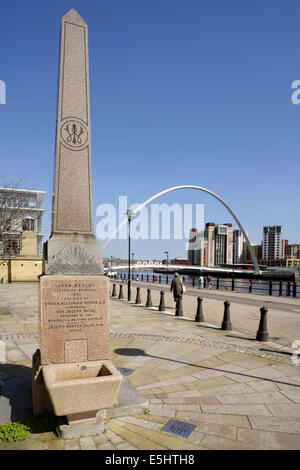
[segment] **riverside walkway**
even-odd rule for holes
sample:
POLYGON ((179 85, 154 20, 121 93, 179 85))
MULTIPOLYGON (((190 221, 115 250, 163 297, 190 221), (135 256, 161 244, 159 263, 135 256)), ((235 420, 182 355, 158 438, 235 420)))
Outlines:
MULTIPOLYGON (((299 323, 299 299, 270 299, 282 305, 277 309, 269 307, 268 318, 269 342, 259 342, 255 340, 259 317, 258 305, 253 305, 254 300, 266 304, 267 297, 234 293, 235 302, 231 299, 232 331, 221 331, 225 293, 202 292, 205 322, 199 324, 194 321, 198 291, 188 290, 183 299, 183 317, 175 317, 174 303, 169 288, 165 289, 165 312, 158 311, 161 286, 151 289, 153 308, 145 308, 146 289, 153 286, 132 283, 132 301, 110 298, 110 334, 111 360, 126 376, 128 380, 149 403, 143 410, 132 410, 130 414, 109 418, 106 422, 106 432, 100 435, 73 439, 52 439, 51 433, 31 434, 26 440, 15 443, 0 443, 0 449, 123 450, 209 450, 300 449, 300 369, 292 343, 300 338, 299 323), (186 430, 186 435, 172 434, 165 429, 173 420, 181 422, 181 429, 186 430), (135 305, 135 289, 141 287, 141 305, 135 305)), ((0 373, 4 391, 0 399, 0 423, 31 411, 31 356, 39 346, 38 301, 38 283, 0 285, 0 338, 3 346, 0 373)), ((128 292, 124 283, 124 298, 128 292)))

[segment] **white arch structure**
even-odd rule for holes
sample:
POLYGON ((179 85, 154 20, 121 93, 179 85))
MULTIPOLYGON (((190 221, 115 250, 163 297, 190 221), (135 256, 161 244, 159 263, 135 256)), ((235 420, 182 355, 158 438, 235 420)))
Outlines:
MULTIPOLYGON (((237 217, 229 206, 225 202, 224 200, 217 195, 211 191, 205 188, 199 186, 193 185, 181 185, 179 186, 171 187, 156 194, 148 199, 143 203, 138 206, 131 214, 135 215, 142 210, 141 209, 147 205, 154 200, 163 195, 170 192, 182 189, 194 189, 199 190, 206 193, 210 195, 219 201, 228 211, 234 219, 242 233, 246 241, 248 249, 252 259, 256 273, 259 274, 259 265, 247 235, 243 227, 237 217)), ((103 249, 107 246, 109 242, 113 239, 122 227, 127 223, 127 219, 124 219, 116 230, 112 234, 104 244, 103 249)))

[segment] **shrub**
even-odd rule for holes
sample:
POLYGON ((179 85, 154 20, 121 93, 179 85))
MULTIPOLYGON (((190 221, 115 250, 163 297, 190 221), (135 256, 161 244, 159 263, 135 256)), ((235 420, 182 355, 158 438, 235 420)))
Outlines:
POLYGON ((0 442, 4 441, 9 442, 23 440, 27 438, 30 432, 28 426, 19 422, 12 422, 10 421, 5 424, 0 425, 0 442))

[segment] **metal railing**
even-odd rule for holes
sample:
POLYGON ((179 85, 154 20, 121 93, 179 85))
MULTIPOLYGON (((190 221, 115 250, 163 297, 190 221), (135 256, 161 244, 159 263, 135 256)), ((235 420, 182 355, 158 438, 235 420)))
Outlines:
MULTIPOLYGON (((208 282, 206 277, 204 277, 203 289, 208 290, 212 290, 231 291, 258 294, 263 294, 273 296, 300 297, 300 282, 284 281, 260 280, 229 278, 211 277, 211 282, 208 282)), ((174 275, 162 274, 150 274, 131 273, 131 280, 161 284, 171 284, 174 275)), ((201 292, 201 286, 198 277, 188 276, 181 276, 186 287, 191 287, 198 288, 201 292)), ((121 273, 118 274, 118 279, 124 280, 128 280, 128 273, 121 273)))

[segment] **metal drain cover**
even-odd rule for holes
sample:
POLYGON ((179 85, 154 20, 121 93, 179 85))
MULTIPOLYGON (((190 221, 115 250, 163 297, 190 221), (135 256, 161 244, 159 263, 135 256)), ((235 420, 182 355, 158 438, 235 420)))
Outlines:
POLYGON ((116 369, 122 374, 122 375, 127 376, 133 373, 135 371, 131 369, 121 368, 116 369))
POLYGON ((171 420, 163 429, 163 431, 183 437, 188 437, 194 429, 196 426, 192 424, 176 420, 171 420))

